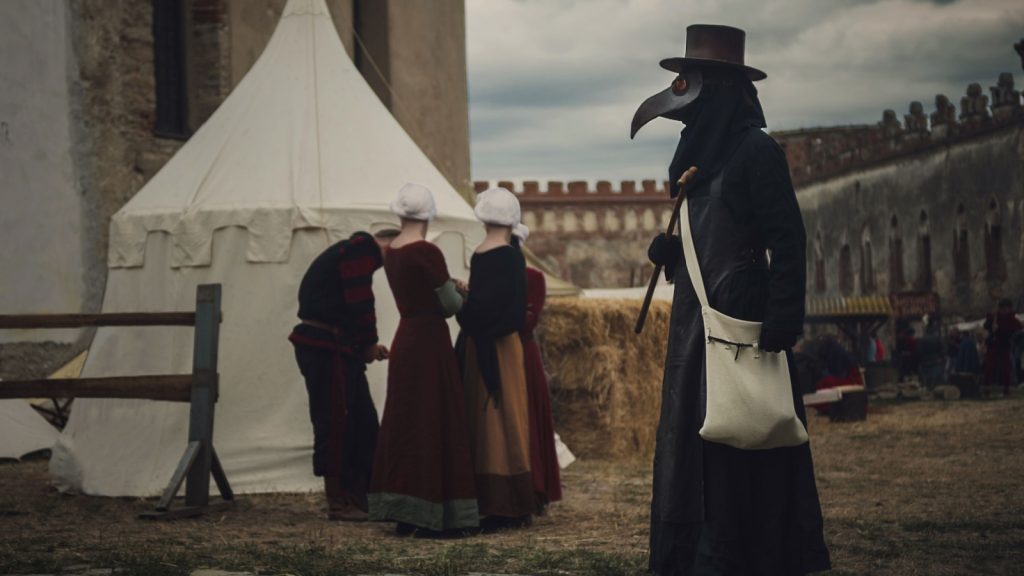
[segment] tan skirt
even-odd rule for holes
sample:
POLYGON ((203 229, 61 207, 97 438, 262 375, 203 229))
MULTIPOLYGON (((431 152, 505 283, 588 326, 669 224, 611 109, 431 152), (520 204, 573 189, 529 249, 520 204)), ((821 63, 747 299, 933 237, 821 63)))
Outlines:
POLYGON ((497 353, 501 383, 501 396, 497 402, 489 395, 477 365, 475 342, 470 336, 466 338, 464 379, 471 449, 473 453, 478 503, 481 515, 515 518, 530 515, 535 508, 530 467, 528 402, 522 346, 518 334, 514 333, 496 340, 497 353))

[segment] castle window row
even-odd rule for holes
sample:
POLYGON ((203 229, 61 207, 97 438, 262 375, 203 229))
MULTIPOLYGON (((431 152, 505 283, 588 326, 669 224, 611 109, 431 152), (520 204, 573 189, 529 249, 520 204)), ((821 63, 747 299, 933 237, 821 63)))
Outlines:
MULTIPOLYGON (((906 235, 902 229, 899 215, 892 214, 888 228, 888 277, 887 288, 890 293, 906 290, 932 291, 936 288, 934 262, 937 256, 949 271, 955 294, 969 294, 973 274, 982 272, 971 259, 971 238, 979 238, 983 245, 983 277, 990 287, 997 287, 1007 280, 1007 268, 1003 221, 998 200, 992 196, 987 205, 983 229, 972 231, 968 223, 968 210, 962 202, 956 206, 952 229, 948 231, 949 245, 945 253, 933 254, 934 242, 927 209, 918 213, 913 243, 905 244, 906 235), (913 264, 914 277, 908 277, 906 265, 908 258, 913 264)), ((869 227, 864 224, 856 254, 844 231, 841 237, 836 255, 835 282, 839 293, 845 296, 858 292, 864 295, 876 294, 883 289, 876 275, 876 258, 869 227), (859 285, 854 281, 859 278, 859 285)), ((819 229, 812 240, 810 263, 813 267, 812 282, 814 293, 823 294, 829 290, 824 239, 819 229)), ((1018 210, 1018 227, 1024 227, 1024 202, 1018 210)), ((1024 238, 1020 248, 1024 255, 1024 238)))

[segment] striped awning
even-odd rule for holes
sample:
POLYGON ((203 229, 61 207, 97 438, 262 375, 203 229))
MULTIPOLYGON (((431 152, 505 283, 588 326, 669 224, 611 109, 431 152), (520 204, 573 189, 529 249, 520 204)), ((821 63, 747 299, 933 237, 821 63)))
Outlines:
POLYGON ((857 297, 827 298, 812 298, 807 301, 806 316, 808 321, 822 321, 834 319, 875 319, 889 317, 893 312, 889 298, 882 296, 861 296, 857 297))

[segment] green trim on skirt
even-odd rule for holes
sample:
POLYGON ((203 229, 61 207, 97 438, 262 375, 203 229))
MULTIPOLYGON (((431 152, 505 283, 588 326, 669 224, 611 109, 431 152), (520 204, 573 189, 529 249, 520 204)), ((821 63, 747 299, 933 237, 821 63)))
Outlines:
POLYGON ((425 500, 408 495, 382 492, 368 494, 369 514, 369 521, 391 521, 408 523, 418 527, 436 531, 464 528, 478 527, 480 518, 477 501, 473 499, 452 500, 439 503, 425 500))

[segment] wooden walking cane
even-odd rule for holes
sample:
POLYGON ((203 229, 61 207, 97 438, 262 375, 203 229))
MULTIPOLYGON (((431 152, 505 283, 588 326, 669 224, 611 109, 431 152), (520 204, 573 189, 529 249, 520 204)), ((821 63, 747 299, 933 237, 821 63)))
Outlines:
MULTIPOLYGON (((671 215, 666 233, 666 237, 673 235, 680 216, 681 205, 685 197, 685 186, 697 171, 697 167, 692 166, 684 172, 677 182, 679 186, 679 192, 671 215)), ((651 277, 644 301, 641 308, 634 330, 637 335, 642 332, 645 322, 653 297, 657 282, 663 267, 661 264, 657 264, 651 277)))

